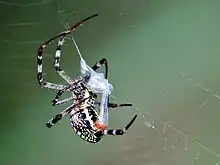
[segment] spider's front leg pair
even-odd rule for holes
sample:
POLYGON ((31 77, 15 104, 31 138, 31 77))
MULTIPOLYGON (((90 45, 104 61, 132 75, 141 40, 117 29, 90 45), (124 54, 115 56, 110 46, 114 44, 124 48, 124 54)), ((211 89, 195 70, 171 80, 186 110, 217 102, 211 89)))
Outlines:
MULTIPOLYGON (((98 14, 94 14, 80 21, 64 32, 61 33, 51 38, 39 47, 37 55, 37 79, 40 86, 46 88, 56 90, 61 90, 67 87, 66 85, 57 84, 45 81, 44 82, 43 75, 43 52, 46 47, 56 39, 60 37, 62 38, 63 37, 71 33, 78 27, 87 21, 93 18, 98 16, 98 14)), ((58 69, 59 74, 64 75, 60 77, 62 77, 70 80, 65 73, 58 69)), ((57 52, 59 52, 58 50, 57 52)), ((61 44, 62 46, 62 43, 61 44)))
POLYGON ((39 83, 41 87, 43 87, 56 90, 61 90, 66 89, 66 91, 69 91, 69 89, 67 85, 55 84, 56 83, 45 82, 43 79, 43 51, 51 42, 55 40, 55 39, 60 37, 60 39, 57 46, 55 55, 55 59, 54 66, 56 70, 56 71, 59 75, 61 77, 69 84, 73 83, 73 81, 60 67, 60 63, 61 49, 64 42, 64 38, 66 34, 66 32, 64 32, 52 38, 46 42, 38 49, 37 64, 37 68, 38 72, 37 76, 38 82, 39 83))

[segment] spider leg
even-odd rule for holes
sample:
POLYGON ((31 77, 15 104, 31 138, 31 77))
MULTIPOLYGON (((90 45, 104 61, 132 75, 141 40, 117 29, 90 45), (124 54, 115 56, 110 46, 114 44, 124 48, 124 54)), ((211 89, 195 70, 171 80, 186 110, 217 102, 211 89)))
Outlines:
POLYGON ((66 108, 66 109, 59 113, 48 121, 47 120, 46 125, 49 129, 50 128, 53 126, 59 121, 66 115, 71 112, 74 108, 89 98, 86 98, 81 100, 75 104, 73 104, 66 108))
POLYGON ((54 66, 56 70, 56 71, 68 84, 72 84, 74 82, 65 72, 65 71, 60 68, 60 59, 62 48, 64 41, 65 36, 63 35, 58 42, 56 49, 55 57, 54 66))
MULTIPOLYGON (((104 109, 100 109, 100 115, 99 113, 100 116, 100 120, 102 121, 106 121, 103 123, 107 125, 108 123, 108 110, 106 110, 107 108, 106 109, 104 105, 104 109)), ((123 104, 109 103, 109 99, 107 99, 108 107, 111 108, 117 108, 127 106, 132 106, 132 104, 128 103, 123 104)), ((97 103, 100 107, 101 103, 100 102, 97 103)))
POLYGON ((137 115, 135 115, 130 122, 126 125, 124 129, 109 129, 104 131, 104 134, 107 135, 114 135, 112 136, 119 135, 123 135, 125 132, 126 134, 126 132, 131 126, 133 124, 137 117, 137 115))
POLYGON ((46 125, 49 129, 50 128, 53 126, 59 121, 67 114, 69 114, 67 113, 74 109, 75 105, 74 107, 74 104, 73 104, 68 107, 63 111, 59 113, 48 121, 47 120, 46 125))
POLYGON ((46 47, 56 39, 60 37, 62 37, 73 32, 77 27, 81 25, 85 22, 93 18, 94 17, 98 16, 98 14, 93 14, 93 15, 86 18, 80 21, 71 27, 66 31, 59 34, 51 38, 39 47, 37 55, 37 79, 40 86, 43 87, 56 90, 61 90, 68 86, 53 83, 44 81, 43 76, 43 67, 42 63, 43 57, 43 52, 46 47))
POLYGON ((93 66, 92 69, 95 71, 103 65, 105 65, 105 77, 107 80, 108 74, 108 63, 106 58, 103 58, 93 66))
MULTIPOLYGON (((132 104, 130 103, 119 104, 115 103, 110 103, 109 101, 108 106, 110 108, 117 108, 127 106, 132 106, 132 104)), ((100 102, 98 102, 97 105, 100 106, 100 102)))
POLYGON ((59 99, 65 91, 71 91, 75 90, 75 85, 76 85, 82 81, 82 79, 78 79, 77 81, 63 89, 58 91, 55 97, 52 101, 52 106, 63 104, 68 102, 72 100, 76 100, 77 98, 73 93, 72 91, 72 94, 73 96, 63 100, 59 100, 59 99))
POLYGON ((37 79, 40 86, 43 87, 56 90, 61 90, 67 86, 63 85, 62 85, 49 82, 45 82, 43 78, 43 61, 42 63, 43 57, 43 49, 48 45, 43 44, 45 45, 43 45, 38 49, 37 64, 37 79))
MULTIPOLYGON (((52 101, 52 106, 59 105, 59 102, 58 104, 59 100, 60 96, 61 97, 65 90, 59 90, 56 95, 54 99, 52 101)), ((68 102, 67 100, 66 102, 68 102)), ((61 100, 60 99, 60 101, 61 101, 61 100)))
POLYGON ((52 106, 64 104, 68 102, 76 99, 76 98, 72 96, 61 100, 59 100, 55 101, 55 98, 52 102, 52 106))
POLYGON ((132 104, 128 103, 123 104, 109 103, 108 102, 108 106, 111 108, 115 108, 127 106, 132 106, 132 104))

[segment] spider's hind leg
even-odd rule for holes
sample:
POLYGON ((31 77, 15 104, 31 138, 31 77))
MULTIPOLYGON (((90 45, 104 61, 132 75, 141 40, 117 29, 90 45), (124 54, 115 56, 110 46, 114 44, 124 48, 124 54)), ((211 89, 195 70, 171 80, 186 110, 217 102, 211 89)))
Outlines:
POLYGON ((137 117, 137 115, 134 115, 134 116, 130 122, 126 125, 124 129, 109 129, 104 131, 104 134, 107 135, 114 135, 112 136, 119 135, 123 135, 125 132, 126 134, 126 132, 131 126, 133 124, 137 117))
POLYGON ((62 37, 73 32, 77 27, 81 25, 85 22, 93 18, 94 17, 98 16, 98 14, 94 14, 80 21, 74 25, 69 29, 68 30, 57 35, 53 37, 48 40, 43 44, 39 47, 37 57, 37 79, 40 86, 43 87, 56 90, 61 90, 67 86, 65 85, 57 84, 44 81, 43 76, 43 64, 42 66, 43 53, 44 49, 52 42, 56 39, 60 37, 62 37))

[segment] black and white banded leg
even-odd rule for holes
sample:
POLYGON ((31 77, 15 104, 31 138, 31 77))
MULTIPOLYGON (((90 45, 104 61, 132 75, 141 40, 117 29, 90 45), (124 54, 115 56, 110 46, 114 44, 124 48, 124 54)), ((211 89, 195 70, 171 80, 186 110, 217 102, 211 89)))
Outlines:
MULTIPOLYGON (((126 103, 122 104, 110 103, 109 101, 108 106, 109 108, 113 108, 126 107, 124 106, 128 107, 126 106, 132 106, 132 104, 130 103, 126 103)), ((100 106, 100 102, 96 103, 100 106)))
POLYGON ((137 115, 134 115, 134 116, 130 122, 124 127, 126 128, 120 129, 109 129, 104 131, 104 134, 107 135, 112 135, 113 136, 118 135, 122 135, 127 132, 127 131, 131 126, 133 124, 137 117, 137 115))
POLYGON ((57 73, 69 84, 75 83, 74 82, 67 74, 66 74, 64 70, 62 70, 60 66, 60 62, 62 47, 65 41, 64 42, 65 36, 63 35, 58 42, 56 49, 55 56, 54 66, 56 70, 57 73))
POLYGON ((90 98, 88 97, 89 98, 85 98, 83 99, 78 102, 76 103, 78 104, 73 104, 66 108, 66 109, 59 113, 48 121, 47 120, 46 125, 49 129, 50 128, 60 121, 63 117, 72 111, 74 111, 74 108, 79 105, 83 102, 87 100, 88 99, 90 98))
POLYGON ((112 103, 108 103, 108 107, 111 108, 117 108, 127 106, 132 106, 132 104, 128 103, 120 104, 112 103))
POLYGON ((76 100, 76 97, 75 96, 71 96, 71 97, 60 100, 59 99, 65 91, 66 90, 59 90, 56 95, 54 99, 52 101, 52 106, 63 104, 64 104, 70 101, 75 100, 76 100))
POLYGON ((52 102, 52 106, 55 106, 67 103, 71 101, 77 100, 76 99, 76 98, 72 96, 61 100, 56 99, 58 100, 54 99, 52 102))
POLYGON ((46 47, 56 39, 60 37, 63 37, 73 32, 77 27, 81 25, 85 22, 93 18, 94 17, 98 16, 98 14, 93 14, 93 15, 86 18, 80 21, 71 27, 67 30, 51 38, 39 47, 37 55, 37 79, 40 86, 43 87, 56 90, 63 90, 61 89, 68 87, 65 85, 57 84, 45 81, 44 82, 43 75, 43 52, 46 47))
POLYGON ((61 100, 59 100, 62 95, 65 91, 74 91, 78 89, 76 89, 77 84, 82 82, 82 79, 78 79, 72 84, 71 84, 67 87, 63 89, 58 91, 55 97, 52 101, 52 106, 63 104, 64 104, 72 100, 76 100, 77 98, 77 96, 73 94, 75 93, 73 92, 72 92, 72 96, 68 98, 61 100))
POLYGON ((57 84, 49 82, 45 82, 43 78, 43 50, 47 45, 47 43, 43 44, 38 50, 37 63, 37 79, 40 86, 46 88, 57 90, 61 90, 67 86, 65 85, 57 84))
POLYGON ((73 108, 75 107, 73 103, 72 105, 71 105, 68 107, 63 111, 59 113, 48 121, 47 120, 46 125, 49 129, 50 128, 60 121, 63 117, 64 116, 69 112, 75 109, 73 108))
POLYGON ((103 65, 105 65, 105 77, 107 80, 108 74, 108 63, 106 58, 103 58, 93 66, 92 69, 95 71, 101 67, 103 65))

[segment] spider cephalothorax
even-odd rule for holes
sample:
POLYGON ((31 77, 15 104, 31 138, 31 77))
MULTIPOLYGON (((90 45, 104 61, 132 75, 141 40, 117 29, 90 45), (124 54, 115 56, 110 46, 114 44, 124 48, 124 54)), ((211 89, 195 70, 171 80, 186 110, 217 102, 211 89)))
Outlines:
POLYGON ((60 68, 60 60, 61 52, 65 37, 73 31, 80 25, 86 21, 92 18, 98 16, 95 14, 79 22, 67 30, 53 37, 46 42, 38 49, 37 64, 37 76, 38 82, 42 88, 43 87, 56 90, 58 91, 55 97, 52 102, 53 107, 54 106, 67 103, 67 102, 72 101, 73 103, 46 123, 46 126, 50 128, 51 127, 60 120, 61 120, 64 115, 69 115, 70 121, 72 126, 75 131, 82 139, 91 143, 95 143, 99 142, 104 135, 123 135, 136 119, 137 115, 134 116, 127 126, 123 129, 107 129, 108 123, 108 108, 113 108, 125 106, 132 106, 132 104, 121 104, 109 103, 108 95, 110 95, 113 88, 111 84, 109 84, 107 79, 108 71, 108 64, 105 58, 102 59, 92 67, 90 68, 82 57, 74 39, 74 43, 78 51, 80 58, 81 74, 73 80, 60 68), (56 49, 54 67, 57 72, 69 85, 53 84, 55 83, 45 82, 43 79, 43 65, 42 61, 43 57, 43 51, 46 47, 48 45, 57 38, 60 38, 56 49), (94 72, 103 65, 105 65, 106 72, 104 78, 102 73, 94 72), (61 100, 59 99, 64 92, 71 92, 72 96, 68 98, 61 100), (101 101, 98 101, 97 94, 102 94, 102 97, 101 101))

